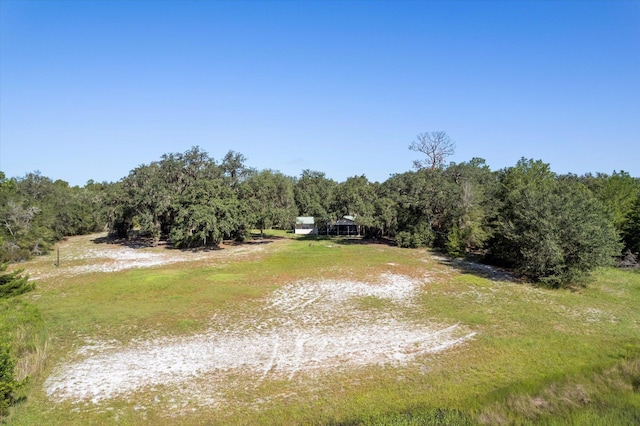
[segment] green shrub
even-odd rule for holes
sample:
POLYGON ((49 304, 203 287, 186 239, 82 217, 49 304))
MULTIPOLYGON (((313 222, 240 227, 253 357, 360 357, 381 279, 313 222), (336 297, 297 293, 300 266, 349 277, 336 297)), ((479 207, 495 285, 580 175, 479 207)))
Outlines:
MULTIPOLYGON (((12 339, 12 334, 17 328, 18 324, 13 323, 14 315, 12 315, 15 306, 10 302, 3 302, 0 308, 2 315, 0 322, 0 420, 7 416, 10 408, 17 400, 16 392, 24 383, 26 379, 21 381, 16 380, 15 375, 16 360, 13 355, 11 346, 8 342, 12 339)), ((20 271, 0 274, 0 300, 10 298, 29 291, 34 288, 34 284, 28 281, 28 276, 22 276, 20 271)), ((4 272, 7 268, 7 263, 0 265, 0 272, 4 272)))
POLYGON ((404 231, 400 232, 398 232, 396 236, 396 242, 399 247, 406 248, 411 248, 411 233, 404 231))
POLYGON ((490 243, 488 260, 513 268, 519 273, 533 281, 555 288, 574 284, 580 281, 593 269, 611 264, 614 257, 619 255, 622 247, 616 230, 601 204, 582 183, 557 179, 545 163, 521 160, 516 167, 507 170, 502 180, 503 202, 495 222, 494 237, 490 243))
POLYGON ((0 420, 7 416, 11 405, 16 401, 15 391, 23 384, 15 379, 14 370, 16 362, 11 353, 11 347, 7 344, 0 343, 0 420))
MULTIPOLYGON (((35 285, 34 283, 28 281, 28 276, 21 276, 22 270, 0 274, 0 299, 3 298, 15 296, 25 293, 34 289, 35 285)), ((0 264, 0 273, 5 272, 9 264, 0 264)))
POLYGON ((446 247, 447 253, 455 257, 460 257, 464 255, 465 251, 464 243, 463 242, 462 233, 458 227, 459 226, 454 226, 448 234, 447 238, 446 247))
POLYGON ((408 248, 413 248, 428 247, 432 245, 435 239, 435 235, 429 226, 421 223, 414 227, 410 232, 406 231, 399 232, 396 236, 396 241, 399 247, 408 248))

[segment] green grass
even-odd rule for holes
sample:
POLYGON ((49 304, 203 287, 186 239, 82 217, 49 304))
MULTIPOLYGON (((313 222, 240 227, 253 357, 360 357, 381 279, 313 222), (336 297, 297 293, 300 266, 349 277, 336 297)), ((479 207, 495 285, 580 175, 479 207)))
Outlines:
MULTIPOLYGON (((13 374, 5 375, 6 371, 2 371, 0 386, 1 395, 3 399, 2 403, 9 403, 13 400, 21 401, 26 397, 25 386, 29 380, 30 376, 41 373, 47 356, 49 341, 47 335, 43 330, 44 325, 39 311, 36 306, 18 298, 11 298, 7 299, 0 299, 0 344, 4 353, 6 347, 11 361, 8 366, 4 364, 5 368, 13 368, 13 374), (10 384, 15 389, 7 395, 5 386, 10 384)), ((4 421, 6 416, 11 414, 11 410, 6 410, 8 405, 0 406, 0 424, 4 421)))
MULTIPOLYGON (((212 262, 179 263, 154 268, 43 279, 34 293, 21 297, 38 308, 50 340, 46 368, 31 379, 27 400, 18 406, 9 422, 16 425, 57 424, 332 424, 337 425, 498 424, 634 424, 640 420, 640 274, 613 269, 599 269, 586 289, 550 290, 514 282, 500 282, 452 268, 431 257, 428 251, 404 249, 380 244, 361 244, 354 240, 305 237, 280 232, 267 234, 276 239, 254 254, 212 262), (267 380, 257 384, 238 376, 231 388, 220 390, 231 404, 193 412, 169 413, 163 404, 139 411, 135 395, 127 400, 113 400, 106 406, 52 404, 41 389, 44 380, 55 365, 68 357, 88 339, 116 340, 125 343, 134 339, 193 334, 209 328, 216 314, 239 319, 261 307, 263 299, 280 286, 300 280, 337 279, 373 279, 388 272, 429 279, 415 305, 403 313, 423 321, 463 324, 477 333, 475 339, 461 347, 423 358, 401 367, 370 367, 289 380, 267 380)), ((352 307, 359 310, 389 312, 395 304, 375 297, 363 297, 352 307)), ((53 258, 49 256, 21 266, 45 270, 53 258)), ((65 250, 80 250, 74 244, 88 244, 86 240, 70 241, 65 250)), ((140 401, 149 396, 141 390, 140 401)))

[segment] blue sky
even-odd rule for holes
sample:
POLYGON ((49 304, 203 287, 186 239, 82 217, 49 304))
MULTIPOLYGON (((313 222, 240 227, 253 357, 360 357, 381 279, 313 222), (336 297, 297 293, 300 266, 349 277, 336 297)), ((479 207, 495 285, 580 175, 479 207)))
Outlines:
POLYGON ((624 170, 640 178, 640 1, 248 1, 185 1, 1 0, 0 5, 0 170, 12 178, 37 170, 48 177, 83 186, 88 180, 117 181, 138 165, 158 160, 163 153, 184 152, 196 144, 218 160, 230 149, 246 155, 249 167, 276 169, 295 177, 305 169, 317 170, 338 181, 364 173, 371 181, 384 181, 392 174, 410 170, 418 154, 407 149, 419 132, 445 130, 456 142, 455 163, 483 157, 494 170, 513 165, 522 157, 544 160, 558 173, 610 172, 624 170))

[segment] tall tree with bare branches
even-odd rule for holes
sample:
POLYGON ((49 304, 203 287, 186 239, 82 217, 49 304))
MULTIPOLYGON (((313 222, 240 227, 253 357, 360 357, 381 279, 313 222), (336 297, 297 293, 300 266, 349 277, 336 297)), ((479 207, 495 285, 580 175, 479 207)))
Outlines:
POLYGON ((415 140, 410 145, 408 149, 425 154, 427 158, 422 160, 414 160, 414 167, 419 170, 425 168, 433 170, 444 167, 446 158, 454 154, 455 148, 455 142, 443 131, 432 131, 418 134, 415 140))

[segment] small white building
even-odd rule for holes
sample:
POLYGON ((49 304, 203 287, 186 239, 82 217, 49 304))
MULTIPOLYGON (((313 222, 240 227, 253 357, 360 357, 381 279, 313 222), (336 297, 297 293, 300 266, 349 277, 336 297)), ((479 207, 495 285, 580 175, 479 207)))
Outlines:
POLYGON ((316 235, 318 232, 317 226, 316 228, 315 223, 314 217, 296 217, 295 231, 294 229, 295 234, 312 234, 316 235))

